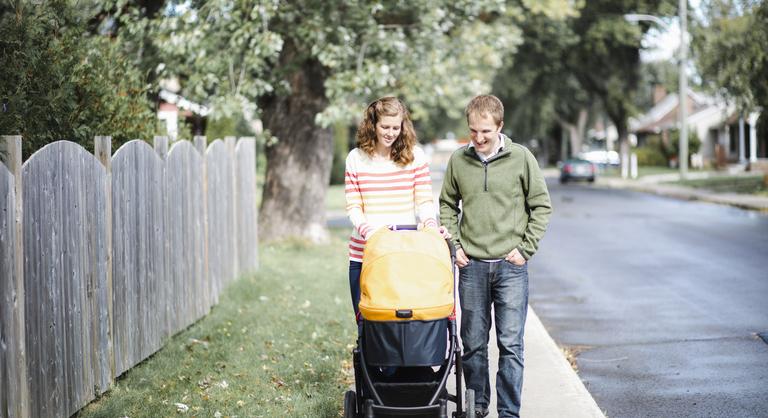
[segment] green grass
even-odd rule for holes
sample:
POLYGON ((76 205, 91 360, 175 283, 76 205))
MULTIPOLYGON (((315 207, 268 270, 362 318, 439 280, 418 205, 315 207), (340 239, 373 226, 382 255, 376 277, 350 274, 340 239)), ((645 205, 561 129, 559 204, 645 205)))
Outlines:
POLYGON ((350 374, 351 350, 356 334, 348 293, 345 231, 333 231, 331 244, 320 246, 292 243, 260 248, 261 269, 255 276, 242 278, 229 286, 209 315, 169 340, 164 348, 120 378, 110 392, 82 410, 78 417, 158 417, 177 416, 177 402, 190 408, 185 415, 200 417, 339 417, 343 393, 353 380, 350 374))
MULTIPOLYGON (((670 174, 679 173, 679 170, 667 167, 657 166, 638 166, 638 177, 649 176, 647 175, 670 174)), ((621 172, 620 168, 616 167, 611 167, 599 174, 606 177, 621 177, 621 172)))
POLYGON ((764 182, 762 174, 753 176, 724 176, 712 177, 704 179, 688 180, 679 181, 673 183, 685 186, 710 190, 721 193, 733 193, 752 194, 768 196, 768 188, 764 182))

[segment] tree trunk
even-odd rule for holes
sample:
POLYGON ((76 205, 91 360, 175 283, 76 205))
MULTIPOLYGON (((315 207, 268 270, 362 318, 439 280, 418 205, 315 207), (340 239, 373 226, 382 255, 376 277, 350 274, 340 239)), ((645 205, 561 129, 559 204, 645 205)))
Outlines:
POLYGON ((570 153, 566 157, 574 156, 581 152, 581 149, 584 142, 589 113, 587 109, 580 109, 575 123, 558 118, 558 120, 563 131, 568 133, 570 148, 570 153))
MULTIPOLYGON (((325 198, 328 186, 333 154, 333 136, 330 128, 321 128, 315 124, 315 116, 329 105, 324 88, 326 73, 320 63, 314 60, 308 60, 287 78, 291 88, 290 94, 266 98, 261 102, 265 125, 279 141, 266 148, 267 168, 261 208, 259 214, 259 234, 262 241, 275 241, 293 237, 319 243, 328 242, 328 232, 326 227, 325 198)), ((290 60, 297 50, 289 44, 284 47, 281 60, 290 60)))
POLYGON ((623 120, 618 122, 614 120, 614 124, 616 125, 619 143, 620 163, 622 170, 625 163, 629 163, 630 147, 628 136, 628 130, 626 120, 623 120))

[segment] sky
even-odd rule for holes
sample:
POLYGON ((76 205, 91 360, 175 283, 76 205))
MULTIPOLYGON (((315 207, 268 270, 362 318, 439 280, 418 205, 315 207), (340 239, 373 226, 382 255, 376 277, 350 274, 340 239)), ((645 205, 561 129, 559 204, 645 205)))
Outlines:
MULTIPOLYGON (((668 30, 659 27, 655 25, 647 32, 643 40, 643 46, 648 49, 641 51, 641 59, 646 62, 652 61, 669 60, 673 60, 673 57, 680 43, 680 32, 679 19, 675 18, 665 18, 664 21, 668 23, 668 30)), ((689 5, 688 14, 695 14, 699 10, 700 0, 689 0, 689 5)))

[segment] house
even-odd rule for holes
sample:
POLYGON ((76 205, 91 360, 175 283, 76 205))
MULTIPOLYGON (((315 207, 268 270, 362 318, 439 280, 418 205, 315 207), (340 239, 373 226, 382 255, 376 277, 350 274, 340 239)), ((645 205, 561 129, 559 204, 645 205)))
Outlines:
POLYGON ((165 123, 168 136, 173 139, 178 139, 179 133, 179 122, 180 118, 184 118, 192 127, 193 132, 198 135, 202 135, 205 127, 205 118, 210 114, 210 109, 206 106, 191 101, 175 93, 166 89, 161 89, 158 95, 160 101, 157 113, 158 119, 165 123))
MULTIPOLYGON (((745 168, 762 160, 768 162, 768 137, 758 137, 757 124, 760 113, 756 112, 741 116, 734 107, 721 100, 698 93, 689 89, 686 102, 688 114, 687 121, 689 131, 696 133, 701 142, 701 146, 697 155, 692 155, 692 167, 707 165, 723 167, 727 164, 736 164, 745 168)), ((631 133, 637 136, 638 145, 644 144, 650 135, 663 135, 670 130, 678 129, 678 114, 679 106, 678 93, 665 94, 657 89, 654 93, 654 106, 645 113, 636 118, 631 118, 629 125, 631 133)))

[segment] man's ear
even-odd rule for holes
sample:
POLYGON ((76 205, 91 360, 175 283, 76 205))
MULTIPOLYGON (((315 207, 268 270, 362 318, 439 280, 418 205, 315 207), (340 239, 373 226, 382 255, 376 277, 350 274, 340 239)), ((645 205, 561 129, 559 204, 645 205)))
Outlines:
POLYGON ((498 129, 499 132, 501 132, 501 128, 502 130, 504 124, 502 120, 499 124, 498 129))

